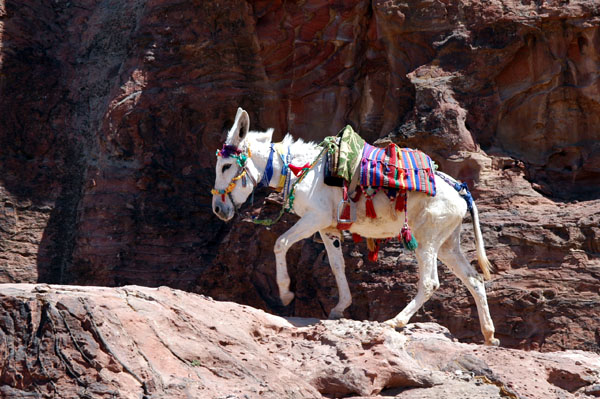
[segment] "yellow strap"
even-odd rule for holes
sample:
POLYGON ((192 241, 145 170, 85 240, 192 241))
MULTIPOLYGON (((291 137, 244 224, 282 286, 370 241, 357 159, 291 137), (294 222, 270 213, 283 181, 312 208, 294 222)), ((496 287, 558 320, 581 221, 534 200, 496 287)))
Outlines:
POLYGON ((278 154, 283 155, 284 153, 283 143, 281 142, 277 142, 279 143, 274 143, 273 146, 275 150, 278 154))
MULTIPOLYGON (((283 142, 273 143, 273 147, 277 154, 279 154, 281 159, 285 156, 284 151, 283 142)), ((286 175, 281 174, 279 180, 278 185, 276 189, 279 193, 282 191, 285 185, 286 177, 286 175)))

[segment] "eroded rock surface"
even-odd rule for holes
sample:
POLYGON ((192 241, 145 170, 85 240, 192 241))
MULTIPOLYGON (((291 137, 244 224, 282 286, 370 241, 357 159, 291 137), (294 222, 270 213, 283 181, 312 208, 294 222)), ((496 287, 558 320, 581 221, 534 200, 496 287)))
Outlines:
POLYGON ((458 343, 445 328, 433 323, 411 324, 399 332, 379 323, 344 319, 337 321, 278 317, 250 307, 171 289, 130 286, 115 288, 14 284, 2 284, 0 288, 0 391, 3 398, 38 397, 62 397, 127 398, 282 398, 361 397, 434 398, 443 393, 476 399, 561 397, 568 398, 594 393, 600 378, 600 355, 582 351, 539 353, 458 343))

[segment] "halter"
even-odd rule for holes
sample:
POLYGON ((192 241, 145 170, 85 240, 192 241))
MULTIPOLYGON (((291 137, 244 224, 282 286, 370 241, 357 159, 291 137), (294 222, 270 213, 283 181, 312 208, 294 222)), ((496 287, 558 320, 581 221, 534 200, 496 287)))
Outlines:
POLYGON ((228 158, 230 157, 236 159, 237 163, 239 167, 238 171, 242 172, 233 178, 227 187, 223 190, 218 190, 214 188, 211 190, 211 194, 216 195, 221 195, 222 201, 225 202, 225 196, 228 195, 232 203, 237 210, 238 205, 234 201, 230 194, 235 188, 238 180, 242 179, 243 184, 245 187, 245 177, 248 176, 252 182, 253 186, 256 187, 257 183, 255 179, 251 175, 246 167, 247 160, 251 158, 251 152, 249 146, 247 149, 247 154, 242 152, 241 150, 234 146, 228 145, 224 145, 221 150, 217 150, 216 155, 217 157, 228 158))
POLYGON ((290 147, 287 148, 287 155, 285 155, 282 143, 271 143, 270 152, 265 170, 262 175, 261 180, 257 182, 255 178, 249 173, 246 167, 246 162, 251 156, 251 152, 248 146, 246 155, 236 146, 228 145, 224 145, 222 149, 216 151, 216 157, 230 158, 236 158, 240 173, 232 179, 226 189, 222 190, 218 190, 214 188, 210 191, 214 195, 221 195, 222 201, 225 202, 225 194, 229 197, 237 212, 238 206, 233 200, 230 193, 235 189, 237 181, 241 179, 245 187, 245 177, 248 176, 253 184, 252 197, 254 194, 254 190, 258 187, 269 186, 271 180, 274 173, 273 166, 273 158, 275 153, 281 158, 282 166, 279 179, 276 190, 284 193, 284 204, 278 217, 274 220, 269 219, 261 220, 253 220, 253 223, 269 226, 277 222, 285 211, 292 211, 294 200, 294 190, 297 184, 301 182, 306 175, 308 170, 312 169, 327 149, 328 148, 324 148, 311 164, 307 163, 302 166, 295 166, 291 164, 290 147), (292 173, 299 178, 292 184, 292 173))

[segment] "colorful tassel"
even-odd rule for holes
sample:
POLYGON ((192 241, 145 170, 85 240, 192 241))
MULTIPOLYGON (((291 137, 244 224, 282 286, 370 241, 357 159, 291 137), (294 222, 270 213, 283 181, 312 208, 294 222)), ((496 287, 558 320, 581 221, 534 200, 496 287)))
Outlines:
POLYGON ((363 239, 362 236, 359 235, 355 233, 352 233, 352 239, 354 243, 358 243, 362 242, 363 239))
POLYGON ((400 238, 405 248, 411 251, 413 251, 417 249, 418 245, 418 243, 416 239, 412 234, 410 228, 406 222, 400 232, 400 238))
POLYGON ((378 258, 378 251, 370 251, 368 254, 368 259, 374 262, 377 262, 378 258))
POLYGON ((367 246, 369 250, 368 257, 368 259, 374 262, 378 261, 378 252, 380 248, 381 241, 376 239, 368 238, 367 241, 367 246))
POLYGON ((366 216, 373 219, 377 217, 377 215, 375 211, 373 203, 372 198, 371 196, 365 195, 366 197, 366 216))

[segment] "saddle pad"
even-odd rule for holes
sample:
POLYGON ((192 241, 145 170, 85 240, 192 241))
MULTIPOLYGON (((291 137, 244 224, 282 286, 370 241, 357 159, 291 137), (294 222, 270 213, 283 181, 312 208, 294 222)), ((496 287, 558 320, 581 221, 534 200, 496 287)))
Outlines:
POLYGON ((434 197, 436 193, 434 174, 431 158, 422 152, 417 150, 406 148, 399 148, 396 144, 391 144, 386 148, 379 148, 365 143, 362 155, 360 173, 360 184, 364 187, 379 187, 422 192, 434 197))

